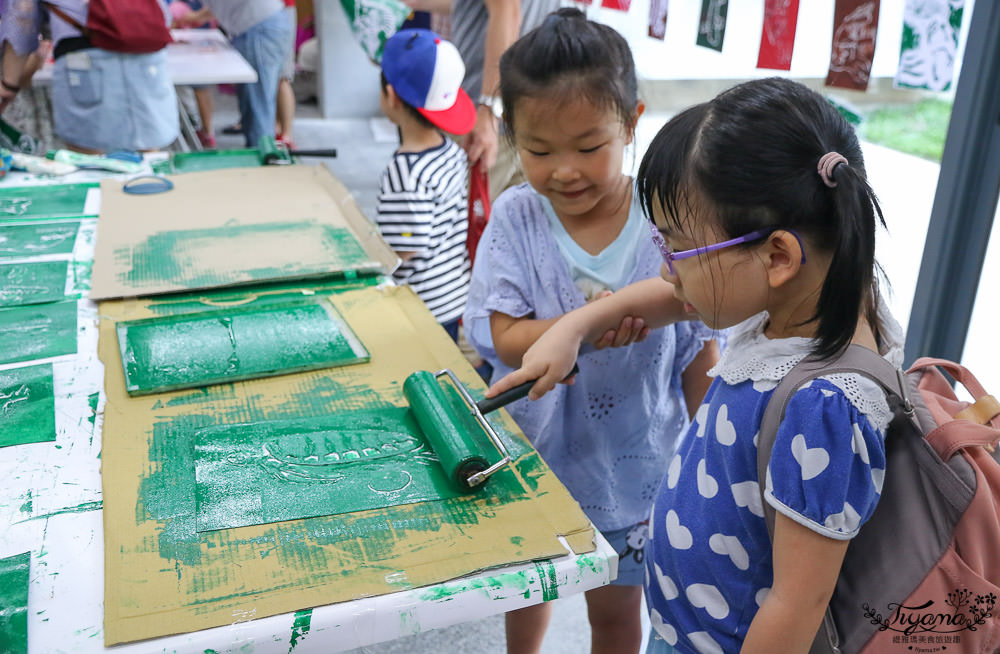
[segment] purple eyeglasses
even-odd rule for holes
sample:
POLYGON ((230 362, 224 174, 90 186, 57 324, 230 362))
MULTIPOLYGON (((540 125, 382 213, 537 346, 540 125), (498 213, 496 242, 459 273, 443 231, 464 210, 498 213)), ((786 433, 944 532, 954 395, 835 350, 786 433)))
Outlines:
MULTIPOLYGON (((676 274, 673 261, 689 258, 710 252, 727 248, 741 243, 753 241, 766 237, 777 228, 771 228, 756 230, 741 236, 714 244, 677 252, 673 251, 666 243, 662 235, 652 221, 647 221, 654 242, 658 247, 665 261, 671 275, 676 274)), ((794 232, 789 230, 799 242, 802 253, 802 264, 806 261, 803 244, 800 237, 794 232)))

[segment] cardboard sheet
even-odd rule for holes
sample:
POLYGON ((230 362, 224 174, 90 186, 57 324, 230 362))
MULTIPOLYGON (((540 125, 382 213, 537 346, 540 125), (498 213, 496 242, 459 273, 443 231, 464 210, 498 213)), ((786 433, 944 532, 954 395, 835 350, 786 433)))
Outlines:
POLYGON ((399 260, 381 238, 376 227, 363 215, 345 187, 323 166, 296 165, 207 171, 175 176, 172 191, 151 195, 130 195, 123 192, 119 179, 102 181, 102 201, 90 297, 96 300, 212 288, 277 280, 323 277, 341 273, 390 273, 399 260))
MULTIPOLYGON (((402 383, 412 371, 453 368, 475 395, 485 390, 480 379, 413 292, 404 287, 371 287, 330 296, 333 303, 370 350, 370 363, 130 399, 125 390, 114 322, 145 318, 162 313, 156 299, 100 303, 99 354, 106 367, 107 403, 104 416, 102 461, 105 538, 105 640, 107 645, 229 624, 240 616, 260 617, 437 583, 488 568, 565 554, 560 535, 577 554, 594 550, 593 529, 583 512, 529 444, 505 411, 490 416, 515 459, 515 466, 502 472, 504 483, 475 494, 327 516, 198 533, 196 504, 195 449, 197 433, 230 425, 286 420, 333 419, 348 413, 378 409, 405 410, 402 383), (521 489, 515 495, 498 492, 508 483, 521 489)), ((386 473, 398 469, 391 456, 383 458, 386 473)))

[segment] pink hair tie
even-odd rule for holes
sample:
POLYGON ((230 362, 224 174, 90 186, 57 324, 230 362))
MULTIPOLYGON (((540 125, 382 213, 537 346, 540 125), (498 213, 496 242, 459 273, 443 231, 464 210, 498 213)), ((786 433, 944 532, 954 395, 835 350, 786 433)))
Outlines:
POLYGON ((833 180, 832 174, 836 166, 842 164, 849 165, 848 160, 842 155, 836 152, 828 152, 821 157, 818 162, 817 169, 820 176, 825 185, 832 188, 837 186, 837 182, 833 180))

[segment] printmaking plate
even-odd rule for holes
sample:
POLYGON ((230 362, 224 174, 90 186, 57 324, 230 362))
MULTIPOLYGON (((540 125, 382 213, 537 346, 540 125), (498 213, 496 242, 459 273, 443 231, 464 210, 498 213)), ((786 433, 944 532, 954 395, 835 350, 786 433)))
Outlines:
POLYGON ((30 553, 26 552, 11 557, 0 559, 0 647, 5 654, 23 654, 27 652, 27 610, 30 560, 30 553))
POLYGON ((61 300, 66 296, 68 261, 47 261, 45 262, 32 262, 13 264, 0 264, 0 307, 45 303, 61 300))
POLYGON ((0 259, 18 257, 32 257, 42 255, 70 254, 73 250, 80 225, 80 220, 30 223, 24 224, 0 224, 0 259))
POLYGON ((330 303, 323 300, 312 300, 296 303, 237 309, 231 309, 122 322, 116 326, 128 393, 133 396, 186 388, 191 388, 364 362, 369 360, 368 352, 349 326, 330 303))
POLYGON ((77 353, 77 300, 0 309, 0 364, 27 361, 77 353))
POLYGON ((53 390, 53 373, 51 364, 37 365, 4 370, 0 370, 0 438, 0 447, 55 440, 55 408, 53 390))
POLYGON ((12 218, 40 218, 68 216, 97 215, 94 211, 87 215, 88 194, 96 191, 98 185, 94 183, 77 184, 25 186, 0 189, 0 221, 12 218))
POLYGON ((252 148, 250 149, 214 150, 183 153, 173 153, 168 159, 153 164, 154 171, 160 174, 174 174, 233 168, 258 167, 262 165, 260 150, 252 148))

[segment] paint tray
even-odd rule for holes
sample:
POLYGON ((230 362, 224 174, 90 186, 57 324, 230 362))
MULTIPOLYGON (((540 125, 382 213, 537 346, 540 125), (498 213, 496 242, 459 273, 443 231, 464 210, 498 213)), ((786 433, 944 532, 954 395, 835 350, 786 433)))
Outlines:
POLYGON ((367 362, 369 353, 345 320, 328 301, 318 299, 302 302, 212 311, 119 322, 116 327, 128 395, 134 396, 367 362))

